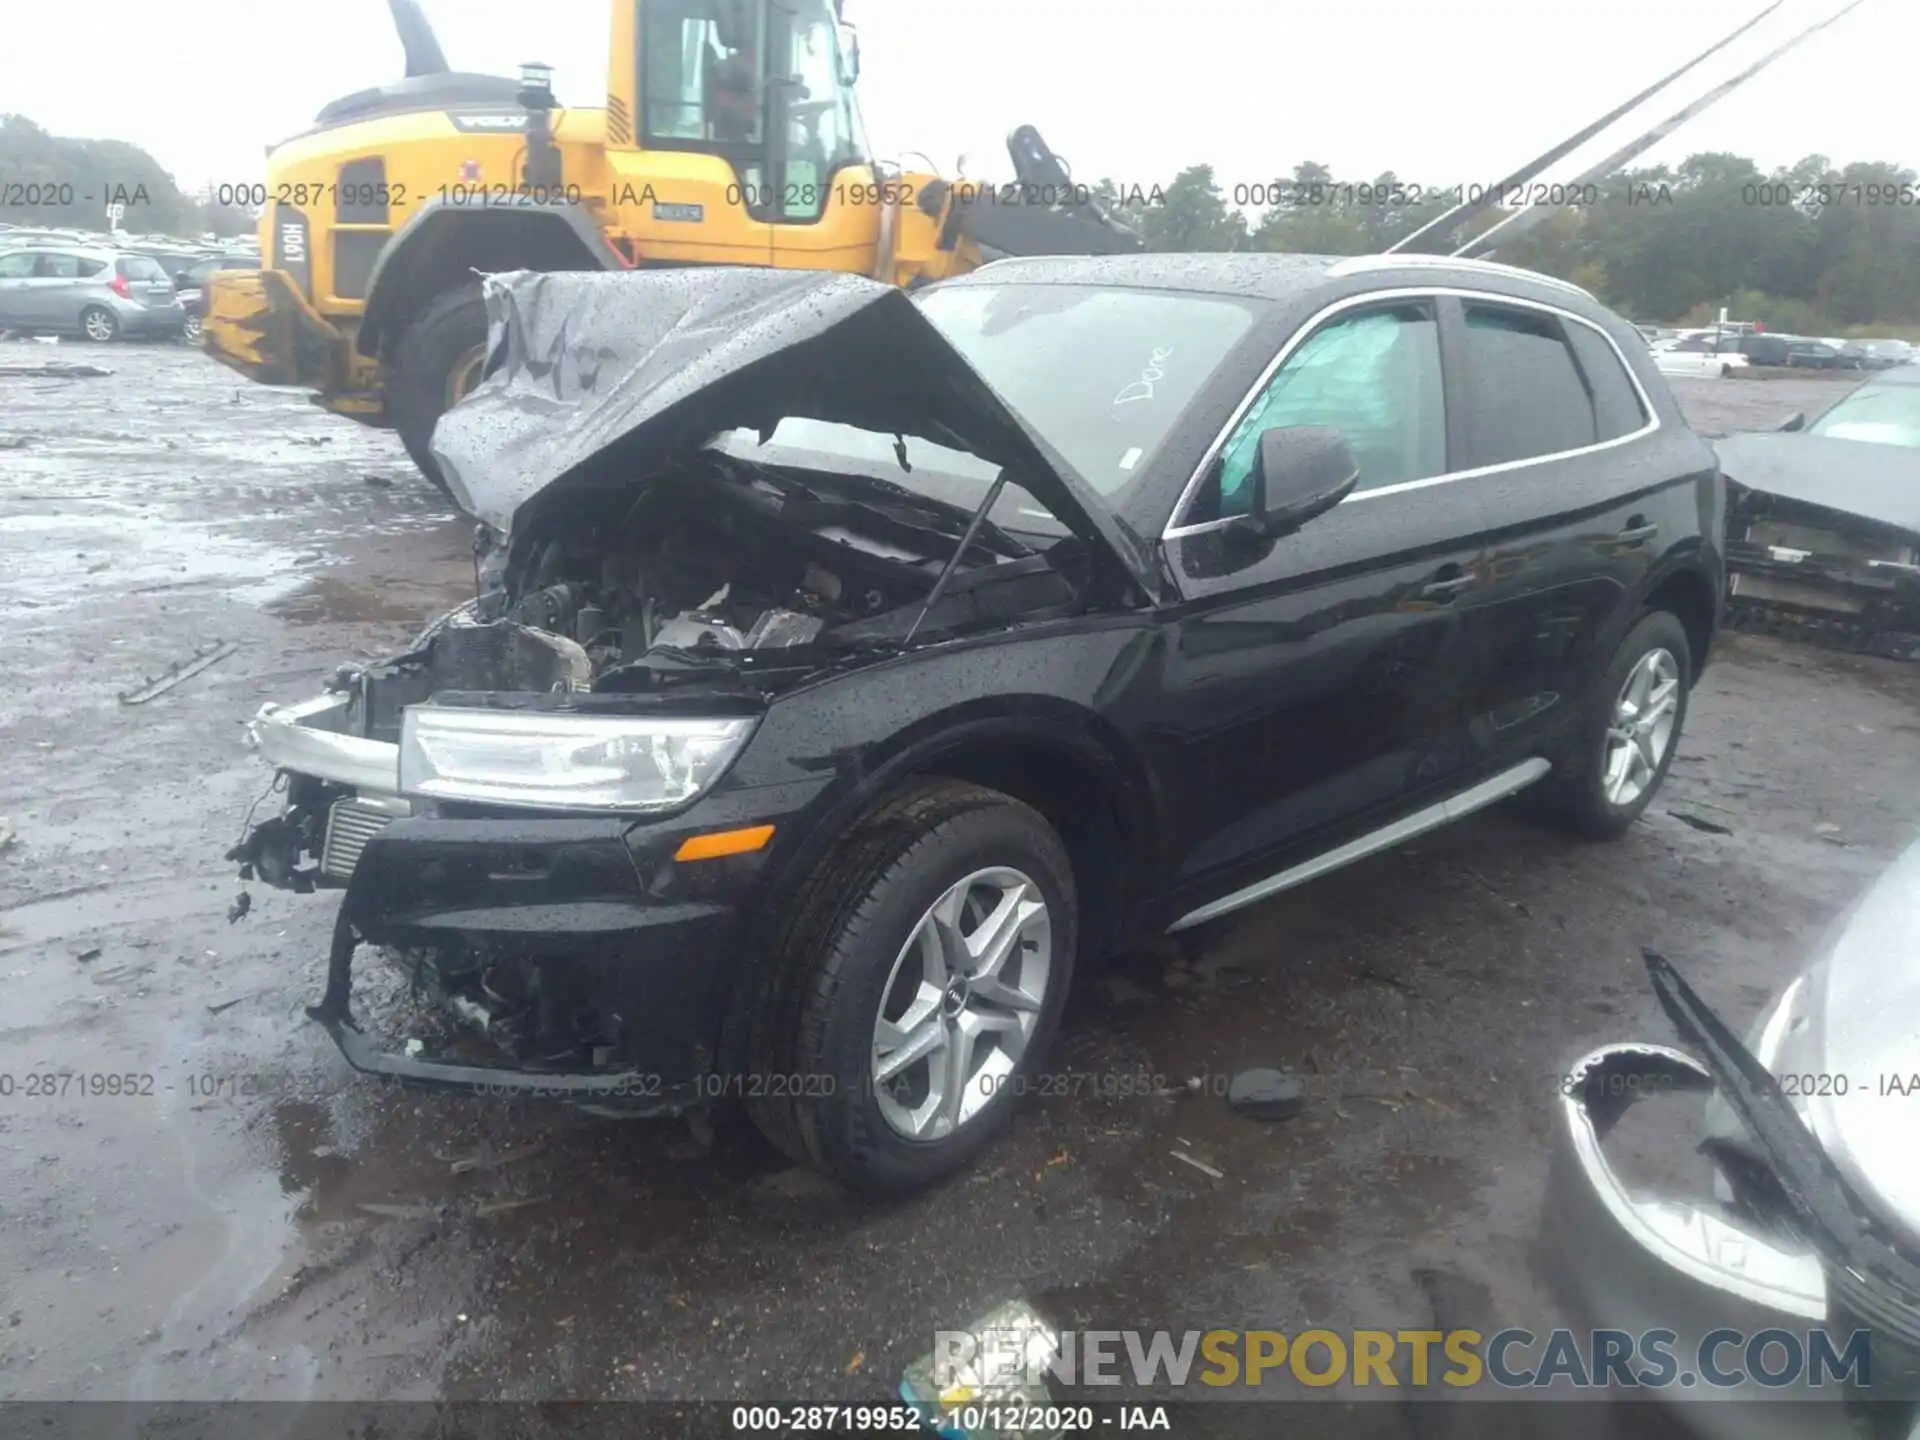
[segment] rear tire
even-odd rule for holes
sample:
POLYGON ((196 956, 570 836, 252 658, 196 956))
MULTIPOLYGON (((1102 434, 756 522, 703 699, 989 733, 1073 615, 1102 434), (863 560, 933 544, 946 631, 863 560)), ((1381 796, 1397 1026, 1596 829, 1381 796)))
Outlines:
POLYGON ((122 327, 117 317, 109 310, 100 306, 88 306, 80 316, 80 333, 87 339, 96 343, 112 343, 120 338, 122 327))
POLYGON ((409 455, 425 477, 444 494, 452 495, 431 450, 431 439, 438 420, 479 378, 475 365, 484 365, 487 336, 486 306, 478 280, 443 292, 432 300, 404 329, 393 349, 387 384, 389 413, 409 455))
POLYGON ((1684 729, 1693 664, 1685 627, 1672 612, 1656 610, 1645 613, 1619 644, 1608 667, 1588 696, 1574 748, 1536 790, 1539 811, 1560 825, 1589 839, 1613 839, 1624 833, 1651 803, 1670 769, 1684 729), (1670 678, 1670 724, 1662 726, 1653 713, 1670 678), (1648 682, 1638 697, 1629 690, 1643 680, 1648 682))
POLYGON ((995 1140, 1053 1036, 1070 982, 1078 936, 1073 870, 1063 843, 1042 815, 1009 795, 952 780, 925 780, 902 789, 848 833, 805 881, 774 941, 771 971, 756 1005, 747 1092, 749 1115, 778 1148, 853 1189, 898 1192, 922 1187, 959 1170, 995 1140), (988 916, 1002 917, 1014 942, 998 951, 1005 961, 957 984, 930 983, 926 952, 943 952, 936 912, 952 920, 961 946, 982 945, 988 916), (909 1038, 940 1034, 950 1040, 881 1080, 884 1057, 908 1049, 909 1038), (982 1069, 948 1063, 967 1056, 982 1069), (932 1092, 954 1096, 950 1111, 932 1092))

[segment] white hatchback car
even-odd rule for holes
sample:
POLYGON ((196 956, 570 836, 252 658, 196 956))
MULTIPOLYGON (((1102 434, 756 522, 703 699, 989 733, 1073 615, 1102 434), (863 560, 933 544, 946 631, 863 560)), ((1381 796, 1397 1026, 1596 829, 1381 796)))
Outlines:
POLYGON ((1734 373, 1749 367, 1748 357, 1734 348, 1735 342, 1729 338, 1716 339, 1712 332, 1684 337, 1653 348, 1652 353, 1657 368, 1664 374, 1670 375, 1731 377, 1734 373))

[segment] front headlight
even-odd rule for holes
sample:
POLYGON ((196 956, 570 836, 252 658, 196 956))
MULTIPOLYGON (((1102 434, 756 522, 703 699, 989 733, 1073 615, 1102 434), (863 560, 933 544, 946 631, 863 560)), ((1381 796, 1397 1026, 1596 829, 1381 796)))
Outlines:
POLYGON ((741 750, 757 722, 750 718, 695 719, 456 709, 430 706, 411 706, 404 711, 399 760, 399 788, 407 795, 543 809, 579 809, 646 812, 674 809, 696 798, 714 783, 741 750))

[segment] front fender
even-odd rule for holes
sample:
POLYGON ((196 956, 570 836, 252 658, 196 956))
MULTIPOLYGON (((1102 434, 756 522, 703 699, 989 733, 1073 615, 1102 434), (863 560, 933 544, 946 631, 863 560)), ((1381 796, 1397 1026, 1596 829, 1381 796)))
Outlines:
POLYGON ((585 210, 575 204, 510 200, 497 204, 465 203, 436 199, 425 202, 389 240, 371 270, 364 314, 355 339, 356 350, 369 357, 381 357, 411 315, 441 291, 452 276, 520 269, 618 270, 631 267, 585 210))

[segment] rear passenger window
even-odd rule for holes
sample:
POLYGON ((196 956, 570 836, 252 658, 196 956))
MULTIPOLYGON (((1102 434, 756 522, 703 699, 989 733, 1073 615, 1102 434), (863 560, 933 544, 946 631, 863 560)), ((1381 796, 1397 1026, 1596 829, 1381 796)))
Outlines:
POLYGON ((1556 319, 1544 313, 1474 305, 1465 306, 1468 361, 1473 385, 1469 405, 1471 468, 1527 460, 1594 444, 1598 433, 1594 406, 1556 319))
POLYGON ((73 254, 42 253, 36 274, 38 278, 69 279, 80 278, 85 272, 82 258, 73 254))
POLYGON ((1579 322, 1566 325, 1566 331, 1591 395, 1597 421, 1597 439, 1603 442, 1634 433, 1644 427, 1648 419, 1630 378, 1609 340, 1599 331, 1579 322))
POLYGON ((167 273, 159 263, 149 257, 141 256, 122 256, 117 261, 119 273, 127 279, 146 282, 157 281, 169 279, 167 273))
POLYGON ((1316 331, 1288 357, 1236 427, 1182 523, 1204 523, 1246 513, 1250 504, 1250 478, 1261 435, 1270 428, 1328 425, 1342 432, 1359 470, 1358 491, 1440 475, 1446 468, 1446 428, 1437 325, 1432 311, 1424 305, 1407 305, 1341 317, 1316 331))

